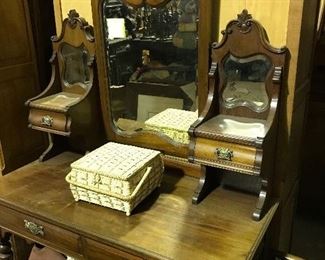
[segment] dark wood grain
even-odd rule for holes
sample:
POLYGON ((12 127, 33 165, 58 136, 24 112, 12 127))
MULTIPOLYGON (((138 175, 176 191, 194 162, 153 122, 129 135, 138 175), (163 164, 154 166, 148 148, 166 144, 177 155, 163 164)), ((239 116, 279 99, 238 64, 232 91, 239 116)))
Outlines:
POLYGON ((50 78, 51 74, 51 68, 48 63, 50 57, 52 52, 51 42, 49 40, 51 36, 55 34, 55 23, 53 1, 33 0, 29 0, 28 2, 31 20, 35 48, 37 49, 36 56, 37 60, 38 76, 41 89, 46 86, 50 78))
MULTIPOLYGON (((0 173, 7 173, 37 158, 46 145, 46 139, 42 134, 31 130, 26 127, 28 123, 27 119, 28 112, 24 105, 25 100, 37 94, 40 90, 37 73, 37 63, 33 38, 32 27, 28 5, 28 1, 8 0, 0 1, 0 21, 1 25, 0 32, 0 48, 1 50, 0 61, 0 139, 2 144, 4 170, 0 162, 0 173)), ((40 51, 43 51, 40 45, 40 51)))
MULTIPOLYGON (((311 164, 305 173, 309 180, 313 180, 313 191, 318 190, 314 184, 318 181, 314 178, 316 161, 314 152, 322 146, 318 136, 313 133, 312 139, 318 144, 309 143, 309 147, 307 146, 302 142, 304 133, 308 127, 306 129, 306 114, 308 110, 312 61, 314 57, 316 33, 319 1, 310 1, 303 3, 294 1, 290 1, 289 13, 288 21, 296 21, 293 23, 288 23, 288 28, 286 44, 290 52, 290 62, 287 79, 288 79, 286 90, 282 92, 282 96, 281 109, 279 115, 279 133, 277 142, 276 165, 276 174, 274 182, 278 185, 273 185, 276 194, 281 200, 282 205, 287 205, 280 208, 281 212, 276 220, 276 234, 273 240, 274 248, 279 248, 283 251, 289 251, 292 232, 293 213, 295 209, 294 199, 292 194, 297 194, 296 189, 297 182, 306 180, 300 178, 303 163, 309 159, 303 156, 304 151, 312 157, 311 164), (312 153, 308 148, 312 147, 312 153)), ((315 130, 314 124, 309 128, 315 130)), ((317 125, 321 125, 321 121, 317 121, 317 125)), ((307 194, 303 190, 298 193, 307 194)), ((315 59, 320 56, 317 53, 315 59)), ((323 97, 318 94, 318 98, 323 97)))
MULTIPOLYGON (((277 208, 276 203, 260 222, 251 221, 251 210, 256 200, 255 196, 224 189, 215 190, 200 205, 191 205, 191 198, 197 184, 197 179, 168 172, 164 176, 160 189, 156 190, 141 204, 137 207, 132 215, 128 217, 122 212, 82 202, 74 202, 72 195, 64 178, 69 171, 69 163, 80 157, 71 153, 65 153, 43 163, 34 163, 20 169, 0 179, 0 206, 8 211, 16 211, 22 214, 31 215, 35 221, 38 220, 71 233, 80 235, 83 239, 90 239, 106 245, 124 253, 140 257, 162 259, 239 259, 252 258, 277 208)), ((3 228, 8 228, 6 219, 0 214, 0 223, 3 228)), ((60 240, 52 242, 51 246, 60 245, 60 240)), ((19 229, 11 226, 10 230, 19 233, 19 229)))

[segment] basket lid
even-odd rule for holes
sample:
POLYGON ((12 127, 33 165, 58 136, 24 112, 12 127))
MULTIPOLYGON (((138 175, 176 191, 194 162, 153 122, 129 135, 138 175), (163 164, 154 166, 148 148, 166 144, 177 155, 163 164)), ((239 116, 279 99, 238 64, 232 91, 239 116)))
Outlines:
POLYGON ((146 166, 146 164, 156 157, 160 155, 159 151, 128 145, 111 142, 109 142, 84 156, 71 164, 72 169, 76 169, 84 171, 96 173, 102 175, 113 178, 123 180, 127 180, 146 166))
POLYGON ((187 132, 190 127, 198 118, 198 113, 196 112, 177 109, 169 108, 155 115, 149 119, 145 121, 145 125, 148 126, 160 128, 166 128, 174 130, 184 131, 187 135, 187 132))

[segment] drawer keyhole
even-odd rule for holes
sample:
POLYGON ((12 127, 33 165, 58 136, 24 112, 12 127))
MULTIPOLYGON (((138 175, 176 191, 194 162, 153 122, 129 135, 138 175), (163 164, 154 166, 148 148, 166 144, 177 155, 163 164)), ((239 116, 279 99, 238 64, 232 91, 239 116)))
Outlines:
POLYGON ((24 224, 25 228, 29 230, 33 235, 37 235, 44 236, 43 226, 37 225, 36 223, 28 221, 29 220, 24 220, 24 224))
POLYGON ((45 116, 43 116, 41 122, 41 124, 49 127, 52 127, 53 123, 53 118, 51 116, 47 115, 45 116))
POLYGON ((233 155, 233 151, 232 151, 228 148, 216 148, 216 149, 215 153, 218 159, 232 161, 233 155))

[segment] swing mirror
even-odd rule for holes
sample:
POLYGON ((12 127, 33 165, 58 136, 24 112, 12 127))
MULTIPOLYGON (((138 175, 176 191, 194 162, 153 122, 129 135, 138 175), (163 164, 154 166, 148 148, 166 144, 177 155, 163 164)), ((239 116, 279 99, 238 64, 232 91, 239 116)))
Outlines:
MULTIPOLYGON (((100 83, 100 94, 108 138, 115 141, 159 149, 168 153, 186 157, 188 149, 189 138, 187 132, 191 124, 195 122, 198 117, 199 75, 207 75, 208 65, 208 53, 204 58, 205 64, 200 69, 198 55, 198 49, 203 47, 208 52, 208 37, 204 37, 199 41, 199 10, 206 9, 209 1, 189 0, 167 0, 162 1, 154 0, 149 1, 115 0, 92 0, 95 30, 99 66, 104 67, 99 69, 100 83), (201 71, 204 66, 205 71, 201 71)), ((206 17, 205 25, 210 20, 206 17)), ((206 28, 205 34, 210 30, 206 28)))

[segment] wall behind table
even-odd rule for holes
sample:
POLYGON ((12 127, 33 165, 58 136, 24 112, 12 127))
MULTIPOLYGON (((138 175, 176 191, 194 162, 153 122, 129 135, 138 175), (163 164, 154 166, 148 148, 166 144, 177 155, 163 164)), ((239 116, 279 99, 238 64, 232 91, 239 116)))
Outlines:
MULTIPOLYGON (((225 27, 228 22, 233 19, 245 8, 254 16, 252 17, 262 23, 268 34, 271 44, 278 47, 285 45, 286 41, 290 0, 258 0, 260 1, 252 0, 220 0, 220 2, 215 4, 220 6, 216 10, 220 8, 219 17, 216 17, 216 21, 219 25, 219 34, 225 27)), ((70 9, 76 9, 80 16, 85 18, 92 25, 91 0, 54 0, 57 33, 61 31, 61 22, 66 17, 70 9)))
POLYGON ((273 46, 278 47, 284 46, 286 42, 288 21, 290 0, 224 0, 220 0, 219 25, 219 40, 220 38, 220 32, 225 29, 227 23, 231 20, 235 19, 239 13, 241 13, 243 9, 247 9, 254 19, 259 21, 263 25, 267 32, 270 41, 273 46))
POLYGON ((59 35, 61 31, 62 21, 66 18, 69 11, 69 10, 74 9, 79 13, 80 17, 81 17, 85 18, 88 23, 92 25, 92 15, 91 0, 52 0, 54 1, 54 5, 56 21, 56 25, 57 35, 59 35))

